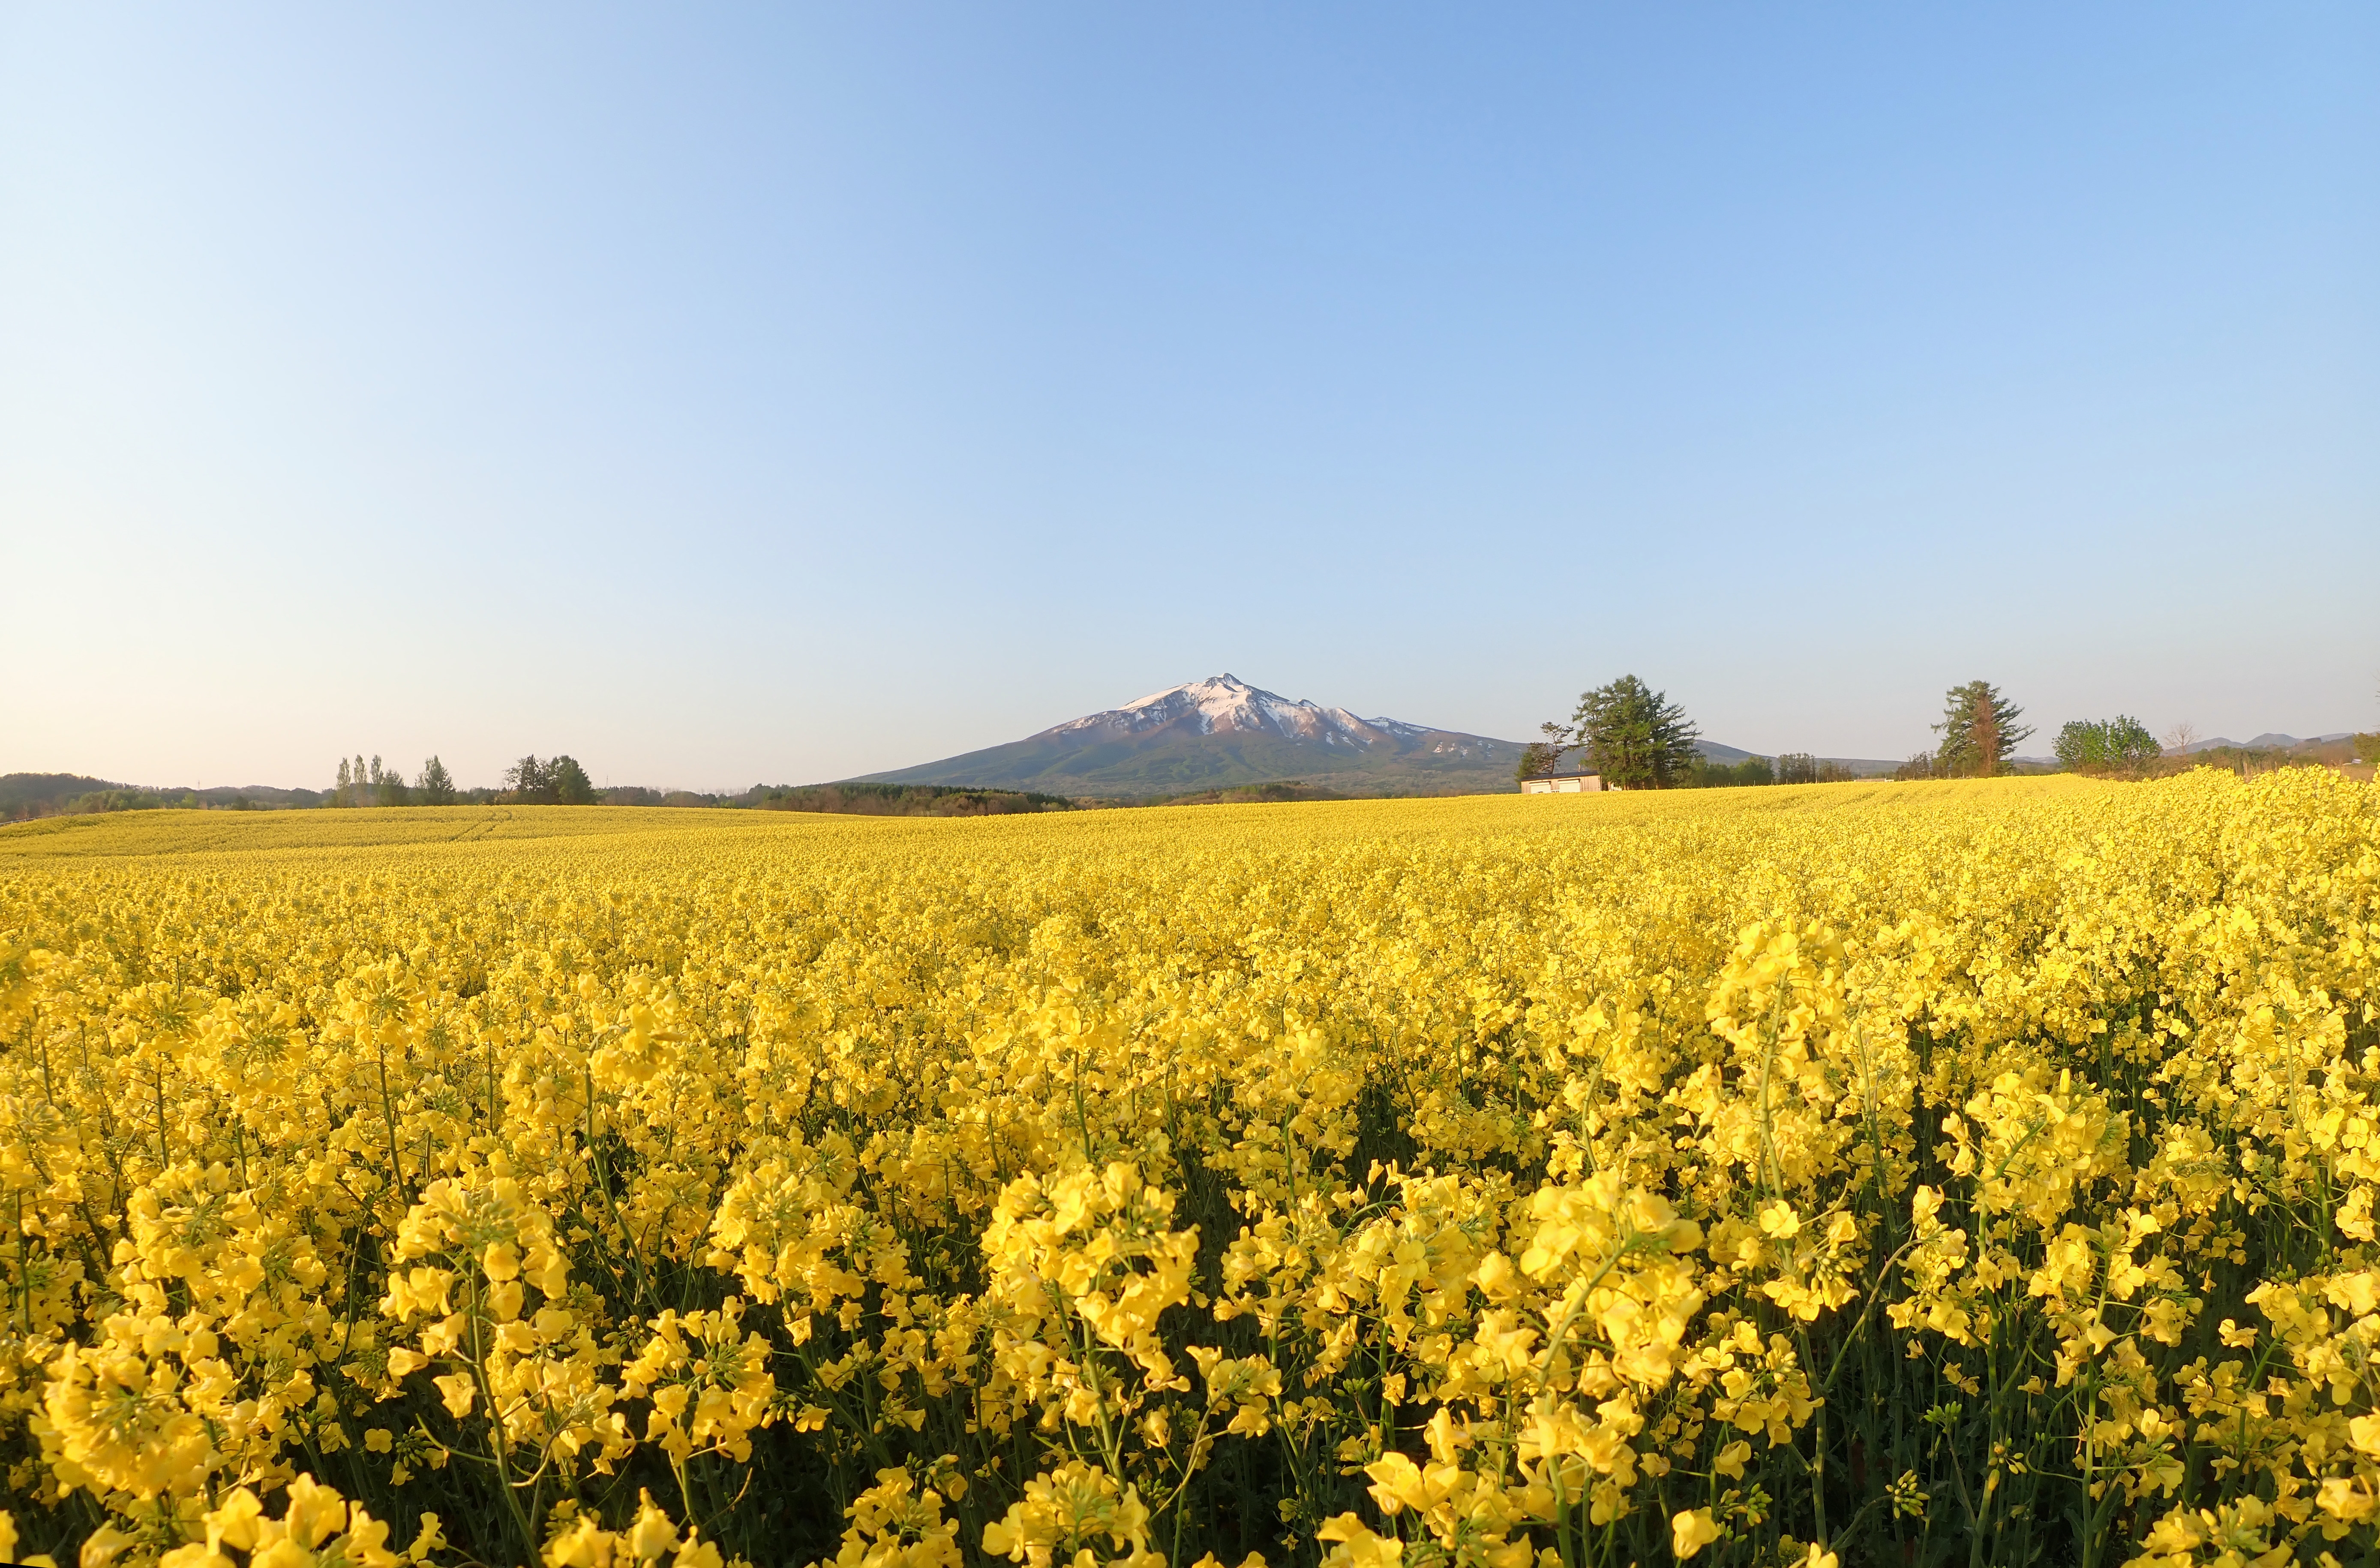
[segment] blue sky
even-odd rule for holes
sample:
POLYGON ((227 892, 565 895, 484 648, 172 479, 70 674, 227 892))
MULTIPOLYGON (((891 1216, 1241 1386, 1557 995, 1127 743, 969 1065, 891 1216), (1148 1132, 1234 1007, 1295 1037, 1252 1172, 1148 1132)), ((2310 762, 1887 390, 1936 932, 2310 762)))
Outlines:
POLYGON ((712 787, 835 777, 953 754, 1223 669, 1289 696, 1514 738, 1623 671, 1668 689, 1716 739, 1755 749, 1896 757, 1925 746, 1947 686, 1993 678, 2043 726, 2119 711, 2232 735, 2380 726, 2380 9, 2346 5, 2069 6, 502 7, 8 6, 0 18, 0 764, 152 782, 325 784, 339 755, 441 756, 474 783, 522 751, 569 750, 611 781, 712 787))

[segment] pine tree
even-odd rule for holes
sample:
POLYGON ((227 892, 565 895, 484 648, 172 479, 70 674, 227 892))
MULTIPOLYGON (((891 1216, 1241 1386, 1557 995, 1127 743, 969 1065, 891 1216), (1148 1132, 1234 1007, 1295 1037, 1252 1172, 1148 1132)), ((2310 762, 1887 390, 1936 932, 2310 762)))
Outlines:
POLYGON ((1590 764, 1609 786, 1625 789, 1674 787, 1688 782, 1699 735, 1695 726, 1685 719, 1682 709, 1632 675, 1583 694, 1573 718, 1573 733, 1587 750, 1590 764))
POLYGON ((551 759, 546 765, 545 777, 550 798, 560 804, 568 805, 591 804, 594 799, 594 786, 581 765, 565 753, 551 759))
POLYGON ((424 805, 443 805, 455 803, 456 792, 451 774, 437 756, 433 755, 425 761, 414 787, 414 792, 424 805))
POLYGON ((1978 679, 1952 688, 1948 692, 1945 719, 1932 727, 1944 737, 1935 752, 1935 769, 1941 777, 1990 777, 2002 771, 2017 745, 2034 731, 2016 723, 2022 711, 2006 699, 1994 685, 1978 679))

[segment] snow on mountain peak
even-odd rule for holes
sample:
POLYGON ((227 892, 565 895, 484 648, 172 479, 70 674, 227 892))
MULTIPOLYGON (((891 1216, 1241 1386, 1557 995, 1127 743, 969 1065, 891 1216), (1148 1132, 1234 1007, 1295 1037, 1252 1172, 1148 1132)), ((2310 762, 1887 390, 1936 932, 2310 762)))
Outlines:
POLYGON ((1138 711, 1166 705, 1179 706, 1184 699, 1205 712, 1214 712, 1242 706, 1250 700, 1270 697, 1227 673, 1198 681, 1186 683, 1139 699, 1124 706, 1120 711, 1138 711))
POLYGON ((1252 686, 1227 673, 1148 694, 1118 709, 1085 716, 1052 728, 1051 735, 1100 727, 1135 734, 1179 723, 1204 733, 1262 733, 1333 744, 1371 745, 1385 734, 1419 734, 1417 727, 1361 719, 1341 708, 1325 709, 1306 699, 1293 700, 1252 686))

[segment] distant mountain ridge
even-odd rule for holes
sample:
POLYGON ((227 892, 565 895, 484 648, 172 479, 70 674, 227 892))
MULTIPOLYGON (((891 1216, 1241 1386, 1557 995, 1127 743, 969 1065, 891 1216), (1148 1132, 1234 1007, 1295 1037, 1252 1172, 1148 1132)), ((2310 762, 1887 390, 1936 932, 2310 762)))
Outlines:
POLYGON ((2352 738, 2352 732, 2339 732, 2307 737, 2297 737, 2274 732, 2267 732, 2244 742, 2219 736, 2192 742, 2186 749, 2186 754, 2224 748, 2250 749, 2289 749, 2301 745, 2327 743, 2352 738))

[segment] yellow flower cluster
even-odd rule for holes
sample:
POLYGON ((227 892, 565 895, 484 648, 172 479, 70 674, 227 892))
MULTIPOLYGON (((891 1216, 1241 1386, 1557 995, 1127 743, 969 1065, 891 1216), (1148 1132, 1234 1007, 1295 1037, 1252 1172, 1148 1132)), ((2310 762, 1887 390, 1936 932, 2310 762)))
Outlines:
POLYGON ((502 1564, 1384 1568, 2059 1563, 2158 1568, 2380 1561, 2380 797, 2371 786, 2294 772, 2124 785, 2070 779, 1162 810, 948 821, 534 808, 67 819, 0 834, 0 1559, 183 1568, 502 1564))

